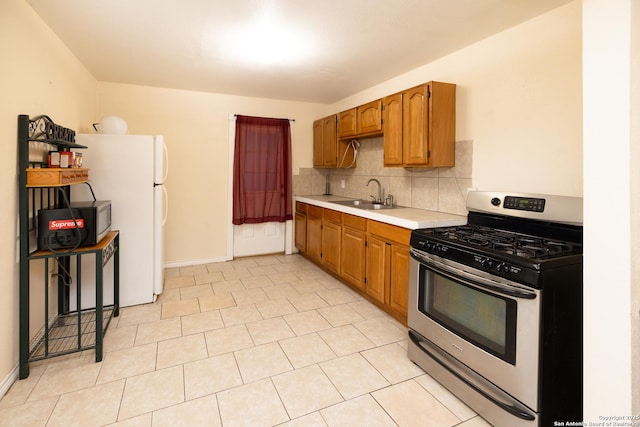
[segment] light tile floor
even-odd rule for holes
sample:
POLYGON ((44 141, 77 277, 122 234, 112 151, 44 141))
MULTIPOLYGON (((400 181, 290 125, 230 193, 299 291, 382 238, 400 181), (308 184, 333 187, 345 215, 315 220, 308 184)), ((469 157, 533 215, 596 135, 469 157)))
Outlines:
POLYGON ((114 319, 106 335, 104 361, 95 364, 93 350, 30 364, 30 377, 15 383, 0 402, 0 426, 278 426, 450 426, 481 427, 489 424, 409 361, 406 355, 406 328, 301 256, 273 255, 166 270, 165 290, 156 303, 121 309, 120 317, 114 319))

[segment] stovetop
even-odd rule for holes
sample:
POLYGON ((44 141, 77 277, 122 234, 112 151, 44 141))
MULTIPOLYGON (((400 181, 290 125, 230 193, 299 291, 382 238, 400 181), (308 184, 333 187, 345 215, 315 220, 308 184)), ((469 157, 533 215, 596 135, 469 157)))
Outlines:
POLYGON ((544 282, 545 272, 560 269, 574 275, 581 275, 583 230, 582 223, 582 199, 574 197, 518 193, 472 191, 467 194, 467 225, 413 230, 410 243, 412 249, 414 258, 435 257, 456 263, 464 268, 470 267, 488 274, 539 288, 544 282))
POLYGON ((421 237, 426 239, 430 238, 443 243, 454 243, 478 249, 495 255, 504 254, 530 261, 535 260, 545 260, 572 255, 578 255, 582 253, 582 246, 578 243, 540 237, 478 225, 469 224, 469 225, 417 230, 421 237))

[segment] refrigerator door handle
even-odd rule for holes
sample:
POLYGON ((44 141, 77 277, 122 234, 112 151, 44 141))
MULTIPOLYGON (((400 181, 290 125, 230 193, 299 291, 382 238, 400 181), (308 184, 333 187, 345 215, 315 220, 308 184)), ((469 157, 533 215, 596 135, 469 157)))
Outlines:
POLYGON ((168 175, 169 165, 169 158, 168 151, 167 147, 165 143, 163 143, 163 147, 164 165, 164 174, 162 182, 163 184, 167 182, 166 181, 168 175))
POLYGON ((163 185, 162 187, 164 195, 163 199, 164 203, 163 210, 163 216, 162 225, 164 226, 166 222, 168 215, 168 192, 166 188, 166 185, 163 185))

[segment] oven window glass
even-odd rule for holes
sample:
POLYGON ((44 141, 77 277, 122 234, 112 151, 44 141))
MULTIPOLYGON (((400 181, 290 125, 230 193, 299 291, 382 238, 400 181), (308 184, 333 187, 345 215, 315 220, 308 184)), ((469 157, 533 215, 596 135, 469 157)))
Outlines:
POLYGON ((444 327, 468 341, 490 353, 510 363, 515 365, 515 345, 517 304, 515 300, 484 291, 436 273, 421 266, 421 277, 419 309, 424 313, 444 327))

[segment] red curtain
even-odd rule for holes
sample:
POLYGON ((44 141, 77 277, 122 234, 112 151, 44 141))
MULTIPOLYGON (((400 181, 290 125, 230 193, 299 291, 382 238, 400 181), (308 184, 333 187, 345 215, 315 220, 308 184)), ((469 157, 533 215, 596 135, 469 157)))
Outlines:
POLYGON ((288 119, 259 118, 237 115, 236 120, 233 185, 233 224, 238 225, 246 223, 251 224, 265 222, 282 222, 292 219, 291 166, 291 141, 290 124, 288 119))

